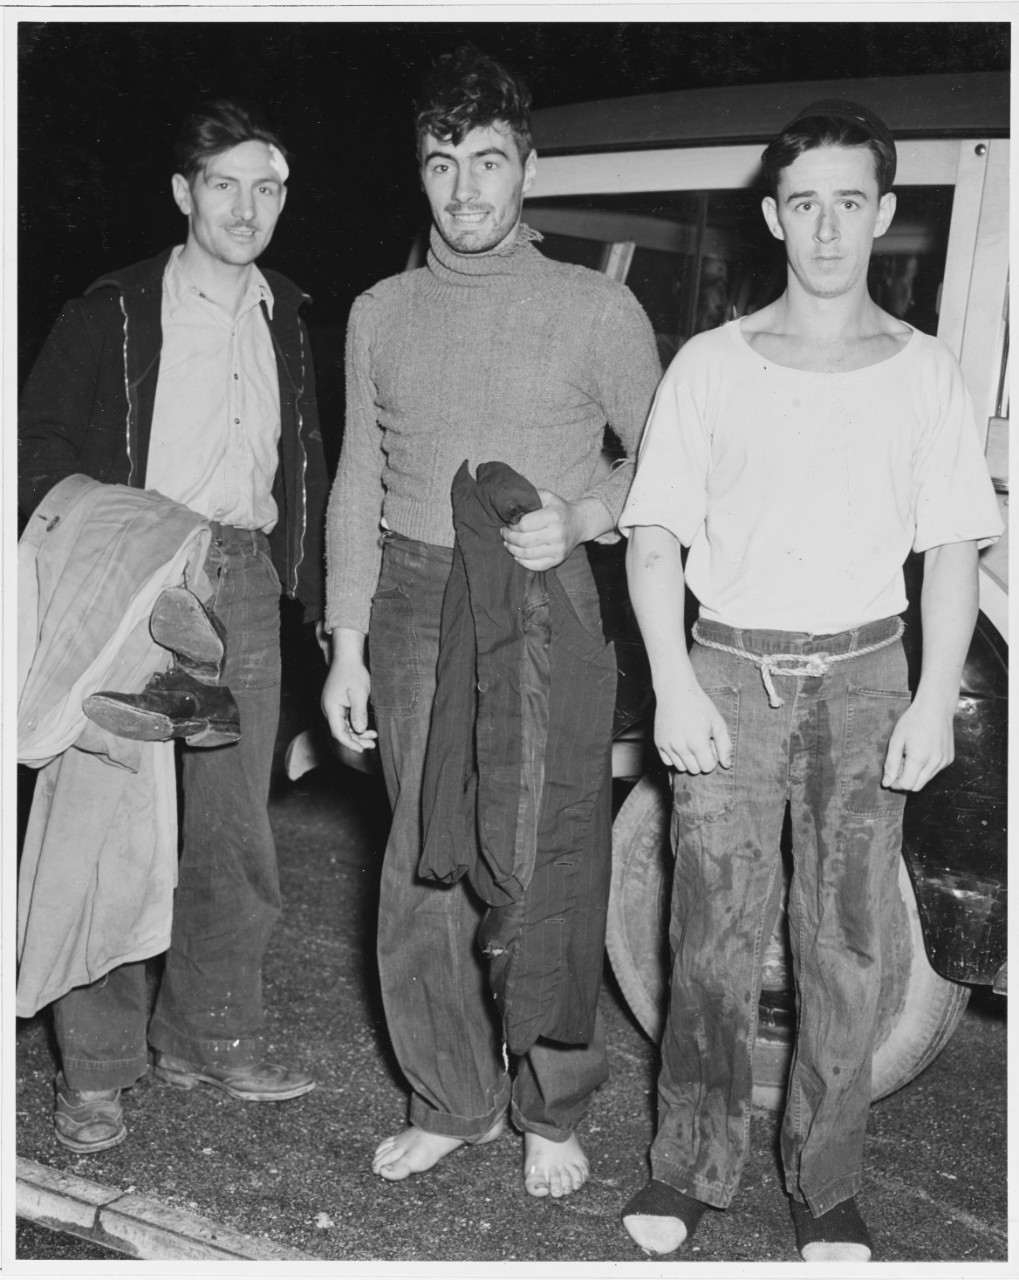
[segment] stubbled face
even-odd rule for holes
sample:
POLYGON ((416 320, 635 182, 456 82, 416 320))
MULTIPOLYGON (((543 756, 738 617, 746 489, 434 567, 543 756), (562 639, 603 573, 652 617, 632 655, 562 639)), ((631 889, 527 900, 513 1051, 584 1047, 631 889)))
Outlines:
POLYGON ((536 157, 534 151, 522 162, 516 143, 508 126, 497 124, 473 129, 456 145, 427 134, 420 143, 420 160, 422 185, 430 204, 435 225, 448 245, 459 253, 478 254, 492 251, 508 241, 515 233, 520 221, 524 195, 533 186, 536 170, 536 157))
POLYGON ((270 148, 263 142, 252 139, 210 158, 190 182, 178 173, 172 176, 173 193, 179 208, 189 219, 189 247, 215 262, 240 267, 254 262, 268 246, 286 199, 286 188, 271 163, 270 148))
POLYGON ((779 175, 777 198, 765 197, 762 208, 771 233, 785 243, 790 275, 807 294, 820 298, 841 296, 865 286, 873 239, 886 231, 895 211, 895 196, 890 192, 879 198, 874 156, 867 147, 827 146, 805 151, 779 175))

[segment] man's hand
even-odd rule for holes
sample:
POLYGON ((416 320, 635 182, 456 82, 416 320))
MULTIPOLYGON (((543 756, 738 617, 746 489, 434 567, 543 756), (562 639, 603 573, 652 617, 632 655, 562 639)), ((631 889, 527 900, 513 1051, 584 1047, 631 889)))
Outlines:
POLYGON ((667 689, 659 693, 655 717, 654 742, 664 763, 678 770, 692 774, 710 773, 718 765, 728 770, 732 762, 731 738, 724 720, 711 698, 697 685, 681 691, 667 689))
POLYGON ((689 774, 709 773, 718 765, 728 769, 732 762, 732 742, 723 716, 699 684, 687 650, 684 627, 684 579, 681 548, 676 536, 661 526, 635 526, 630 532, 626 558, 629 592, 647 650, 657 702, 654 733, 655 744, 664 763, 689 774))
POLYGON ((527 570, 540 571, 554 568, 565 561, 577 545, 608 531, 612 523, 607 508, 597 499, 582 499, 572 504, 550 491, 538 489, 538 494, 543 506, 539 509, 525 514, 512 526, 501 529, 505 549, 527 570))
POLYGON ((342 745, 359 753, 375 746, 376 731, 368 729, 368 701, 370 689, 370 676, 363 657, 364 637, 363 633, 338 628, 333 634, 333 661, 322 692, 321 705, 333 736, 342 745))
POLYGON ((902 791, 918 791, 934 776, 954 760, 953 708, 930 707, 916 700, 902 715, 894 728, 886 754, 882 783, 885 787, 902 791))
POLYGON ((977 548, 974 541, 935 546, 925 552, 921 608, 923 643, 921 675, 914 701, 895 726, 887 750, 882 782, 884 786, 903 791, 917 791, 955 758, 953 724, 964 662, 976 620, 978 607, 977 548))

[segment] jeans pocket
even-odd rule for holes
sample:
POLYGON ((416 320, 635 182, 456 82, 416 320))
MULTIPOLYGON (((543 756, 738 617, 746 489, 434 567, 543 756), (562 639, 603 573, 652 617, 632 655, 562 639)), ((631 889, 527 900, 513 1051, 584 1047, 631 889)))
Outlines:
POLYGON ((674 812, 677 818, 687 822, 714 821, 729 815, 734 810, 736 791, 736 775, 739 755, 738 736, 739 712, 739 690, 730 686, 704 688, 723 717, 731 739, 732 755, 730 767, 725 769, 718 765, 708 773, 694 774, 677 771, 674 778, 673 791, 674 812))
POLYGON ((842 806, 847 812, 859 816, 876 816, 896 814, 904 803, 904 795, 881 786, 885 758, 890 738, 896 723, 911 703, 911 694, 907 691, 881 690, 849 686, 847 693, 845 730, 840 781, 840 795, 842 806))
POLYGON ((377 591, 372 601, 369 629, 369 657, 371 680, 371 703, 378 712, 410 712, 416 709, 420 694, 420 679, 417 637, 412 600, 399 586, 377 591))
POLYGON ((269 578, 276 590, 282 594, 282 584, 278 572, 269 552, 260 550, 257 554, 265 569, 269 578))

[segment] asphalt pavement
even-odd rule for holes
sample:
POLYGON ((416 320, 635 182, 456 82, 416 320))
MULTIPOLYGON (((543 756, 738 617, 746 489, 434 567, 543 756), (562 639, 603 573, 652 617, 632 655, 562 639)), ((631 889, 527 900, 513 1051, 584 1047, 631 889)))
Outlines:
MULTIPOLYGON (((602 996, 612 1078, 597 1096, 580 1131, 593 1171, 582 1191, 562 1201, 532 1200, 521 1188, 519 1136, 509 1132, 490 1146, 456 1152, 428 1174, 388 1184, 369 1172, 373 1147, 405 1122, 405 1091, 389 1049, 374 971, 373 936, 379 865, 388 819, 378 781, 329 760, 294 782, 279 779, 270 810, 279 848, 285 912, 264 966, 270 1055, 311 1068, 319 1086, 306 1097, 282 1104, 241 1104, 205 1086, 186 1093, 145 1080, 123 1096, 130 1137, 121 1146, 92 1156, 76 1156, 55 1142, 51 1124, 55 1053, 47 1014, 18 1023, 16 1073, 18 1214, 36 1221, 18 1228, 17 1259, 67 1259, 76 1245, 51 1229, 73 1215, 93 1274, 118 1267, 116 1257, 211 1257, 399 1264, 385 1274, 414 1275, 419 1263, 462 1262, 476 1275, 490 1262, 544 1276, 567 1262, 597 1264, 583 1275, 672 1275, 677 1260, 645 1261, 619 1225, 620 1207, 646 1179, 646 1151, 653 1132, 655 1051, 632 1018, 609 972, 602 996)), ((872 1110, 861 1205, 876 1240, 877 1273, 901 1276, 903 1262, 952 1262, 951 1275, 1007 1268, 1006 1083, 1006 998, 977 994, 947 1048, 919 1078, 872 1110)), ((763 1274, 802 1275, 777 1163, 777 1117, 756 1112, 742 1185, 728 1213, 708 1213, 683 1261, 759 1263, 763 1274)))

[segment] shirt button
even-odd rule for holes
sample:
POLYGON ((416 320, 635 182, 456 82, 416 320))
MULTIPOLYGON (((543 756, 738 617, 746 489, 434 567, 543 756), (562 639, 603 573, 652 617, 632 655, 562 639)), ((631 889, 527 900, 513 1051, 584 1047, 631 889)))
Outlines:
POLYGON ((233 376, 234 380, 238 380, 239 378, 239 374, 235 372, 233 376))
POLYGON ((240 419, 235 417, 234 421, 235 425, 239 425, 240 423, 240 419))

